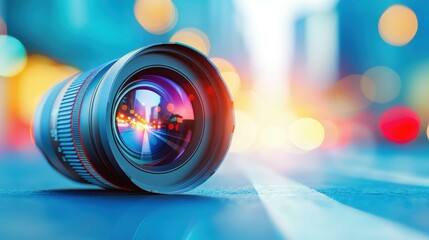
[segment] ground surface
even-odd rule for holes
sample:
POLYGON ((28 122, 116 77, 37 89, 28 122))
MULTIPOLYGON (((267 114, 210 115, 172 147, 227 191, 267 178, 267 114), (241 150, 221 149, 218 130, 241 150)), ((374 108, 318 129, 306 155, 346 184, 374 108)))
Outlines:
POLYGON ((7 153, 0 156, 0 239, 200 239, 429 239, 429 150, 419 149, 393 148, 389 146, 364 151, 357 148, 338 151, 325 151, 304 155, 291 155, 276 153, 241 155, 230 154, 216 174, 203 185, 185 195, 145 195, 101 190, 95 187, 73 183, 55 172, 38 153, 7 153))

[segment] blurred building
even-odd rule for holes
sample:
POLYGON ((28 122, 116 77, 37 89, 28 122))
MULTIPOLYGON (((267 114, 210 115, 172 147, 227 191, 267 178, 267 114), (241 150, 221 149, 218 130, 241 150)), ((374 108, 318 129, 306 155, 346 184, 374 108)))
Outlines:
MULTIPOLYGON (((377 129, 377 122, 381 113, 390 107, 398 105, 403 105, 411 107, 419 113, 422 123, 422 133, 426 128, 429 115, 425 113, 429 108, 429 104, 422 104, 422 97, 416 99, 417 89, 421 88, 428 89, 427 84, 421 83, 417 86, 415 72, 421 64, 429 62, 429 47, 426 43, 429 36, 428 17, 425 11, 429 6, 429 2, 423 1, 413 1, 409 2, 397 1, 377 1, 365 0, 361 1, 345 0, 340 0, 334 8, 308 13, 298 18, 295 24, 295 52, 292 82, 292 101, 302 105, 312 105, 316 108, 322 108, 329 113, 323 117, 341 118, 345 116, 337 115, 327 108, 334 107, 328 104, 323 106, 318 105, 316 101, 329 99, 329 95, 338 83, 345 78, 353 74, 365 75, 371 69, 375 67, 382 67, 400 76, 399 91, 398 96, 391 100, 383 102, 372 101, 361 108, 347 115, 352 121, 356 120, 372 128, 373 133, 379 137, 377 129), (404 46, 395 46, 385 41, 380 35, 379 22, 381 17, 386 10, 394 4, 402 4, 414 11, 418 21, 418 31, 412 40, 404 46), (307 97, 312 95, 313 94, 317 97, 307 97), (368 114, 370 117, 361 117, 368 114), (308 94, 303 94, 304 90, 308 94)), ((362 94, 358 84, 350 88, 349 95, 362 94)), ((307 113, 316 112, 320 115, 320 111, 310 108, 307 113)), ((381 86, 386 91, 395 86, 381 86)), ((383 89, 373 89, 382 93, 383 89)))

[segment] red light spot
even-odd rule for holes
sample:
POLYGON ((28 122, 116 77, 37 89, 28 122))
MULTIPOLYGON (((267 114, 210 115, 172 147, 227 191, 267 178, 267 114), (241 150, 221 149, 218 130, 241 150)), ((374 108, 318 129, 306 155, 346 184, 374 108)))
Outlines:
POLYGON ((171 122, 168 126, 169 131, 170 130, 173 130, 174 126, 171 122))
POLYGON ((417 137, 419 131, 420 125, 420 120, 417 114, 412 110, 408 108, 404 107, 397 106, 389 109, 382 114, 379 125, 381 131, 384 136, 389 140, 396 143, 401 143, 401 144, 409 142, 417 137))
POLYGON ((195 99, 194 95, 192 94, 189 95, 189 100, 192 101, 195 99))

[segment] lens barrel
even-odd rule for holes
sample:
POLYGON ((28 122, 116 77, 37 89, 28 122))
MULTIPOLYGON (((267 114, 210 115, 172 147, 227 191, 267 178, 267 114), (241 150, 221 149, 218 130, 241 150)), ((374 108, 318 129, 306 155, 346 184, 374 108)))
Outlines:
POLYGON ((92 70, 75 75, 53 87, 43 98, 36 111, 33 126, 34 136, 36 144, 53 167, 62 174, 78 182, 95 184, 105 188, 127 190, 141 190, 159 193, 175 193, 187 191, 197 186, 209 178, 220 165, 229 147, 234 127, 233 104, 229 93, 219 73, 207 57, 195 50, 180 44, 160 44, 136 50, 119 59, 100 66, 92 70))

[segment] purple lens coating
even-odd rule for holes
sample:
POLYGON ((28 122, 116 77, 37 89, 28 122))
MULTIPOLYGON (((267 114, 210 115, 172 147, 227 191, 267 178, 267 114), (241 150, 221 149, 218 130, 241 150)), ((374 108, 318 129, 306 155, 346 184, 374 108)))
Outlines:
POLYGON ((195 98, 193 95, 188 95, 179 85, 167 78, 153 75, 145 75, 138 78, 129 88, 120 101, 116 111, 116 129, 119 136, 125 146, 139 157, 132 159, 137 166, 162 166, 173 162, 181 156, 189 144, 194 130, 194 112, 191 101, 195 98))

